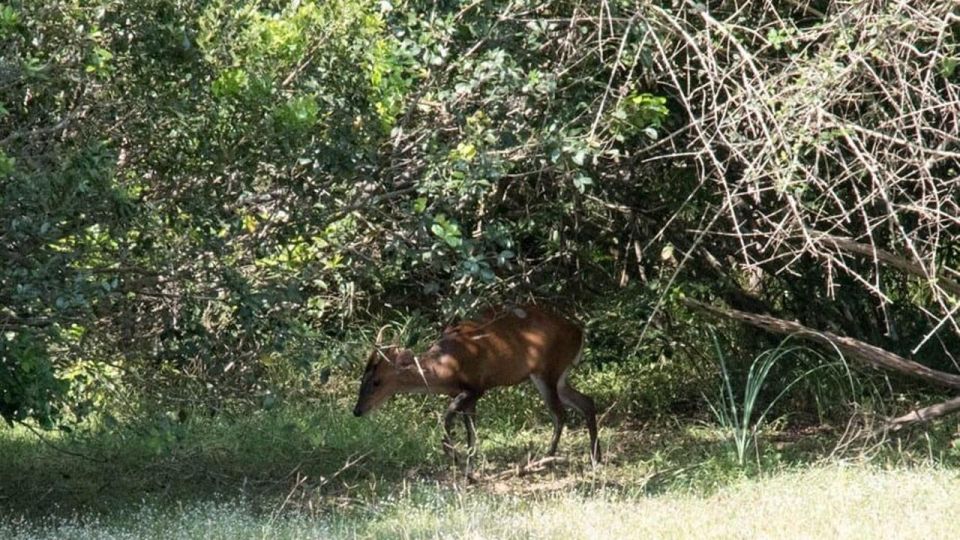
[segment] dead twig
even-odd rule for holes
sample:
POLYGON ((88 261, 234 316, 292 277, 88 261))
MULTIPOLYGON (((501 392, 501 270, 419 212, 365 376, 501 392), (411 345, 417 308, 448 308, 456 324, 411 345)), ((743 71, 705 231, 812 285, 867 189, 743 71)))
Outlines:
POLYGON ((490 480, 503 480, 509 478, 515 477, 519 478, 530 474, 543 471, 549 466, 555 463, 561 463, 566 461, 566 458, 555 456, 548 456, 534 461, 527 461, 524 463, 519 463, 512 468, 489 477, 490 480))

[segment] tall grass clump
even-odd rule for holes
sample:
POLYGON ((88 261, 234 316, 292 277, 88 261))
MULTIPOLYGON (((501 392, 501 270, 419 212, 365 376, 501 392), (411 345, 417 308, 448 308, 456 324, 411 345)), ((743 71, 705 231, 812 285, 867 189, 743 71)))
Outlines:
MULTIPOLYGON (((848 368, 842 356, 837 350, 839 360, 835 362, 827 362, 825 357, 817 351, 808 347, 787 344, 795 336, 789 336, 773 348, 763 351, 752 360, 742 384, 742 395, 738 396, 734 389, 736 383, 718 341, 714 335, 713 342, 719 366, 721 382, 718 401, 706 398, 709 409, 720 426, 728 433, 740 466, 744 465, 748 449, 752 446, 759 456, 757 434, 765 423, 770 412, 779 401, 796 385, 816 372, 842 366, 848 368), (773 399, 769 400, 764 408, 760 401, 772 370, 779 361, 789 357, 811 357, 817 360, 818 365, 802 371, 783 386, 773 399)), ((847 368, 847 375, 852 388, 852 379, 847 368)))

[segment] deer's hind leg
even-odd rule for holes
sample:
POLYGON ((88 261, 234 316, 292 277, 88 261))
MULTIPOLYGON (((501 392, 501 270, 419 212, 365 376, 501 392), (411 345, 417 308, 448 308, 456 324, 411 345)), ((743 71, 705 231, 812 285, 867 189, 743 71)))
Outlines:
POLYGON ((558 391, 558 387, 555 380, 551 380, 544 376, 540 375, 531 375, 530 377, 540 393, 551 415, 554 425, 554 431, 550 446, 547 453, 550 457, 556 454, 566 415, 565 410, 558 391))
POLYGON ((594 463, 598 463, 601 459, 601 453, 598 440, 596 413, 596 407, 593 399, 586 395, 581 393, 572 387, 566 379, 569 372, 565 371, 558 381, 557 388, 557 392, 562 402, 566 405, 576 409, 584 415, 590 438, 591 449, 590 452, 591 458, 594 463))

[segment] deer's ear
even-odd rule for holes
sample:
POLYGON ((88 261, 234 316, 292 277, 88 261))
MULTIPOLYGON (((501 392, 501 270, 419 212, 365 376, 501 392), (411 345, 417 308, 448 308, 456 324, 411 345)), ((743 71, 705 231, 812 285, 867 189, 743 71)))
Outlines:
POLYGON ((410 350, 404 349, 397 353, 397 355, 395 360, 397 367, 401 369, 405 369, 416 365, 416 361, 413 353, 410 350))

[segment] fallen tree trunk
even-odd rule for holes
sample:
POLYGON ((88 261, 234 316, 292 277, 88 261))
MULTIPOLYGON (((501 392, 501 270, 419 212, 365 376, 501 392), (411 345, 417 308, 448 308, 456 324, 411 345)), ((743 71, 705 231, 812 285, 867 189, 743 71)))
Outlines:
POLYGON ((830 332, 812 329, 796 322, 777 318, 767 315, 760 315, 706 304, 690 299, 684 299, 684 304, 693 308, 747 323, 753 326, 778 334, 799 334, 806 338, 819 343, 836 347, 840 351, 876 368, 890 370, 920 378, 941 386, 960 389, 960 375, 935 370, 886 350, 856 339, 837 335, 830 332))
MULTIPOLYGON (((796 334, 807 339, 836 348, 844 354, 876 369, 884 369, 919 378, 938 385, 960 390, 960 375, 935 370, 886 350, 856 339, 837 335, 830 332, 815 330, 796 322, 707 304, 690 299, 684 299, 683 303, 689 307, 745 323, 778 334, 796 334)), ((942 403, 915 410, 888 422, 888 427, 893 430, 897 430, 960 410, 960 396, 942 403)))
POLYGON ((960 396, 941 403, 914 410, 902 416, 892 419, 888 421, 888 428, 893 431, 897 431, 906 427, 921 423, 927 422, 935 418, 943 416, 960 410, 960 396))

